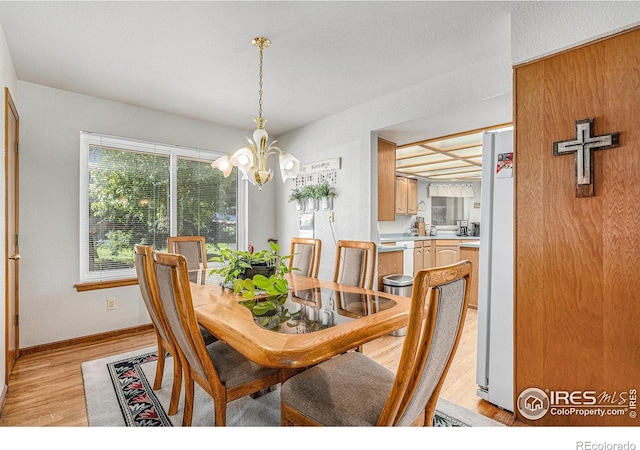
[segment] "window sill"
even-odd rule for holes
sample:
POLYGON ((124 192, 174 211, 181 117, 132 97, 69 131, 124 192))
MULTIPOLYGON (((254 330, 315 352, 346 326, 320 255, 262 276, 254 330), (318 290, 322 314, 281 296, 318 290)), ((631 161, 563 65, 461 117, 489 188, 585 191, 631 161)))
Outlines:
POLYGON ((104 281, 83 283, 79 283, 74 286, 78 292, 80 292, 118 287, 134 285, 138 284, 137 278, 131 278, 125 279, 104 281))

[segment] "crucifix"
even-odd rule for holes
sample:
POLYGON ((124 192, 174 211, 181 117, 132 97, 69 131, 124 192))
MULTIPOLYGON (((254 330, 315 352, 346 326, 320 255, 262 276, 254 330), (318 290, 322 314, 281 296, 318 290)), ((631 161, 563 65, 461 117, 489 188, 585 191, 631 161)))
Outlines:
POLYGON ((617 132, 606 135, 598 136, 592 136, 594 118, 590 118, 575 121, 576 139, 554 142, 553 145, 553 152, 554 156, 566 154, 575 153, 576 197, 590 197, 594 195, 593 182, 593 162, 592 164, 593 151, 603 149, 618 147, 619 143, 619 133, 617 132))

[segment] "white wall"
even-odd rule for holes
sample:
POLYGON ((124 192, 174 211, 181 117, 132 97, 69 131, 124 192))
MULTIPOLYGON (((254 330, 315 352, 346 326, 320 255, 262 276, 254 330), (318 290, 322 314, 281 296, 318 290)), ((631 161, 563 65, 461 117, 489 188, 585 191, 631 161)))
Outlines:
MULTIPOLYGON (((20 348, 22 348, 149 323, 149 318, 140 297, 138 285, 77 293, 73 285, 79 282, 79 144, 80 130, 224 152, 238 148, 244 141, 245 130, 233 130, 204 122, 19 81, 18 86, 20 98, 18 106, 21 119, 21 161, 20 165, 21 243, 20 348), (116 297, 117 310, 106 311, 107 297, 116 297)), ((252 217, 271 209, 274 188, 251 191, 248 209, 252 217)), ((271 220, 251 221, 249 234, 266 245, 266 239, 276 234, 271 220)))
MULTIPOLYGON (((316 237, 324 241, 319 277, 327 279, 332 278, 335 253, 334 240, 345 239, 378 241, 377 218, 377 130, 396 124, 431 116, 436 117, 443 112, 463 110, 468 106, 479 109, 483 112, 472 118, 466 118, 465 130, 511 121, 511 68, 509 55, 502 55, 421 83, 324 119, 279 137, 279 143, 282 148, 293 153, 305 164, 334 157, 342 157, 342 168, 338 174, 334 203, 335 219, 332 230, 323 211, 316 214, 316 237)), ((278 213, 278 237, 281 242, 287 242, 297 234, 297 217, 294 204, 286 203, 289 192, 281 188, 277 195, 277 203, 285 206, 278 213)))
POLYGON ((512 30, 512 63, 516 65, 586 43, 601 37, 607 36, 640 24, 640 1, 572 1, 546 2, 527 2, 513 13, 511 26, 512 30))
MULTIPOLYGON (((15 104, 17 101, 17 79, 11 56, 8 49, 4 33, 0 25, 0 87, 2 90, 2 106, 0 110, 2 113, 2 123, 4 123, 6 113, 5 108, 4 87, 8 88, 15 104)), ((6 313, 3 300, 3 305, 0 310, 0 397, 3 393, 3 389, 6 383, 5 377, 6 367, 6 319, 5 315, 6 313)), ((5 160, 4 157, 0 159, 0 210, 5 211, 5 160)), ((5 279, 6 261, 3 256, 0 260, 0 273, 3 274, 0 278, 0 292, 5 292, 6 286, 5 279)), ((1 141, 4 155, 5 130, 5 126, 0 126, 0 140, 1 141)), ((5 239, 0 239, 0 255, 6 255, 5 239)), ((6 231, 5 224, 5 220, 0 220, 0 236, 4 236, 6 231)))

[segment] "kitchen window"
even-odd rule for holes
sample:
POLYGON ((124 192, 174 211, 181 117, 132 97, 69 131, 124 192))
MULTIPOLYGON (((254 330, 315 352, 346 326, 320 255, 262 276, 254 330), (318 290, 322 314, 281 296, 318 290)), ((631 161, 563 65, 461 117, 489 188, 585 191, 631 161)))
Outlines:
POLYGON ((465 218, 464 213, 464 198, 460 197, 431 197, 431 224, 437 226, 445 226, 456 225, 456 220, 460 220, 465 218))
POLYGON ((133 246, 138 243, 149 245, 158 250, 166 250, 168 236, 193 235, 204 235, 209 253, 214 249, 214 244, 237 248, 238 230, 244 227, 245 218, 238 214, 238 198, 246 194, 246 189, 238 184, 235 171, 226 179, 222 173, 211 168, 211 162, 218 158, 219 154, 187 148, 82 132, 81 136, 80 211, 80 283, 91 283, 132 278, 136 277, 133 259, 133 246))

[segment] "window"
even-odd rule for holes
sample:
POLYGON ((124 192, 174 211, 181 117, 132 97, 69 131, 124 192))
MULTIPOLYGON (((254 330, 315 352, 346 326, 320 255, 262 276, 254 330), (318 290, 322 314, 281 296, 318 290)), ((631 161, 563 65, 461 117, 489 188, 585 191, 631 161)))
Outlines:
POLYGON ((220 171, 211 169, 211 162, 221 155, 210 152, 81 132, 80 241, 80 282, 95 282, 135 277, 133 246, 137 243, 149 245, 158 250, 166 250, 168 236, 173 235, 201 235, 206 238, 208 255, 215 251, 214 244, 237 248, 238 235, 244 224, 244 218, 238 216, 239 190, 235 171, 226 179, 220 171))
POLYGON ((464 219, 464 198, 460 197, 431 197, 431 224, 436 226, 451 225, 456 225, 456 220, 464 219))
POLYGON ((428 194, 431 200, 431 224, 436 226, 447 227, 455 226, 457 220, 469 220, 465 215, 465 208, 468 204, 469 199, 474 197, 473 185, 469 184, 451 183, 431 183, 428 187, 428 194))

